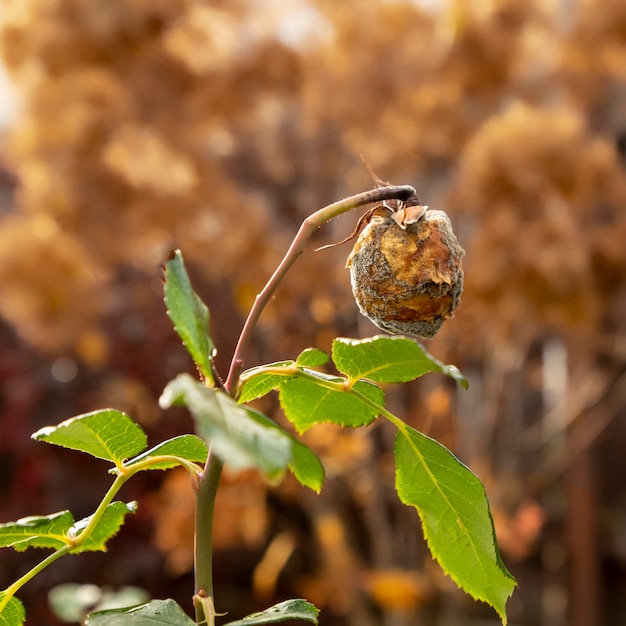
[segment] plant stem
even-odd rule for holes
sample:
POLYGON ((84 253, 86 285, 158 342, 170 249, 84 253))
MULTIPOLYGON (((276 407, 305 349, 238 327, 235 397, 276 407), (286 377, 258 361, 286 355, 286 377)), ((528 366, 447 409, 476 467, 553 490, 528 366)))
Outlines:
POLYGON ((116 494, 130 477, 137 472, 133 471, 120 474, 116 477, 113 483, 103 498, 96 510, 92 515, 89 522, 82 531, 74 540, 73 544, 70 549, 76 548, 84 543, 91 535, 99 523, 116 494))
POLYGON ((117 476, 114 482, 107 492, 94 513, 91 515, 91 519, 79 535, 65 545, 48 556, 5 590, 6 595, 3 599, 3 602, 7 602, 19 589, 36 575, 61 557, 85 543, 93 533, 115 496, 122 486, 135 471, 117 476))
POLYGON ((257 296, 242 330, 231 364, 226 383, 226 388, 232 395, 235 391, 254 328, 264 308, 270 299, 278 285, 300 254, 304 252, 305 245, 317 228, 341 214, 356 208, 372 203, 395 199, 405 201, 417 195, 413 187, 406 185, 380 187, 333 203, 313 213, 305 219, 283 259, 263 289, 257 296))
MULTIPOLYGON (((223 467, 223 462, 210 452, 199 485, 196 498, 195 531, 195 595, 213 598, 212 555, 212 530, 216 495, 223 467)), ((212 626, 208 621, 214 618, 204 614, 204 609, 200 603, 195 603, 196 621, 199 625, 205 622, 212 626)))
MULTIPOLYGON (((263 310, 280 282, 300 254, 304 253, 304 247, 316 229, 335 217, 350 210, 372 203, 395 199, 405 201, 416 197, 416 192, 411 186, 388 186, 374 189, 342 200, 329 205, 315 212, 305 219, 283 259, 263 289, 257 296, 242 330, 230 366, 224 390, 233 397, 236 392, 239 378, 254 329, 263 310)), ((213 601, 212 554, 212 529, 216 495, 223 467, 223 463, 210 452, 199 484, 196 499, 195 542, 195 598, 207 597, 213 601)), ((201 601, 195 601, 196 623, 213 626, 214 615, 206 615, 201 601)))
POLYGON ((69 553, 70 549, 69 545, 65 545, 48 556, 25 574, 7 588, 3 590, 4 595, 0 601, 0 612, 8 602, 22 586, 28 582, 35 576, 61 557, 69 553))

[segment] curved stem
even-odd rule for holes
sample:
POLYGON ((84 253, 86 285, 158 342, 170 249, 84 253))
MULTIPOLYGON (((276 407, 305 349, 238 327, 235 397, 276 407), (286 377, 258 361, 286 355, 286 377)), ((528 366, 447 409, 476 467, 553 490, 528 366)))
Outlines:
MULTIPOLYGON (((416 192, 411 186, 389 186, 374 189, 331 204, 315 212, 305 219, 283 259, 262 290, 257 296, 242 330, 230 366, 224 388, 231 397, 235 395, 244 360, 251 340, 253 330, 263 310, 280 282, 300 254, 304 253, 304 246, 316 229, 333 218, 347 211, 372 203, 395 199, 405 201, 416 197, 416 192)), ((223 467, 222 461, 209 452, 209 456, 199 483, 196 500, 195 539, 195 599, 196 623, 213 626, 214 614, 207 614, 202 598, 209 598, 213 607, 212 549, 212 530, 216 495, 223 467)))
POLYGON ((283 259, 263 289, 257 296, 245 323, 235 350, 225 385, 227 390, 231 395, 235 392, 246 354, 250 343, 253 330, 264 308, 270 299, 278 285, 300 254, 304 253, 304 247, 316 229, 335 217, 350 210, 372 203, 395 199, 405 201, 417 195, 414 188, 407 185, 381 187, 358 194, 329 205, 315 212, 305 219, 283 259))

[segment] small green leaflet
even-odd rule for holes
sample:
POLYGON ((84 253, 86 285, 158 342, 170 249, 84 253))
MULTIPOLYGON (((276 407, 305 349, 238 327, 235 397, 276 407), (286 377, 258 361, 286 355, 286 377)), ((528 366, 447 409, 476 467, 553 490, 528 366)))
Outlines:
POLYGON ((13 596, 7 599, 6 593, 0 591, 0 626, 22 626, 25 621, 25 610, 21 601, 13 596))
MULTIPOLYGON (((172 456, 192 462, 206 463, 208 448, 205 442, 197 436, 188 434, 186 435, 181 435, 165 441, 129 460, 125 463, 125 467, 129 467, 143 461, 160 456, 172 456)), ((146 469, 155 470, 165 470, 180 465, 178 461, 174 459, 149 465, 146 469)))
POLYGON ((204 379, 214 383, 211 362, 215 352, 215 348, 210 335, 209 322, 210 315, 207 307, 192 288, 180 250, 176 250, 165 266, 165 274, 164 297, 167 313, 173 324, 176 331, 204 379))
POLYGON ((329 360, 329 355, 321 350, 314 348, 306 348, 297 358, 296 365, 300 367, 313 367, 325 365, 329 360))
POLYGON ((455 366, 443 364, 427 352, 418 342, 403 336, 379 336, 361 340, 339 338, 334 340, 332 350, 333 360, 338 370, 348 376, 351 381, 363 378, 380 383, 397 383, 410 381, 430 372, 439 372, 451 377, 464 387, 468 386, 467 381, 455 366))
MULTIPOLYGON (((323 386, 322 382, 343 383, 345 379, 323 375, 317 372, 309 371, 311 377, 297 377, 285 380, 279 387, 279 399, 286 416, 301 434, 318 423, 333 423, 348 427, 359 427, 371 423, 378 415, 377 410, 365 404, 355 396, 340 389, 333 389, 323 386)), ((353 387, 380 406, 384 403, 384 393, 379 387, 365 382, 357 382, 353 387)))
POLYGON ((308 487, 319 494, 325 480, 325 471, 321 462, 317 456, 308 446, 293 437, 292 442, 292 460, 288 466, 298 481, 304 486, 308 487))
MULTIPOLYGON (((0 547, 12 547, 17 551, 22 551, 30 547, 59 549, 71 543, 89 523, 91 516, 75 522, 71 512, 63 511, 45 516, 34 516, 21 519, 15 522, 0 524, 0 547)), ((118 502, 112 502, 107 508, 98 525, 84 543, 73 549, 72 553, 91 551, 104 551, 106 542, 117 532, 122 524, 126 514, 135 512, 137 506, 135 502, 126 503, 118 502)))
POLYGON ((288 620, 296 620, 312 622, 314 624, 318 624, 318 618, 319 610, 314 605, 303 599, 292 599, 277 604, 263 611, 252 614, 245 617, 241 620, 230 622, 222 626, 261 626, 267 624, 273 624, 288 620))
POLYGON ((225 462, 235 471, 253 467, 258 468, 271 478, 276 478, 286 469, 292 457, 292 447, 290 438, 283 432, 275 428, 269 428, 259 422, 254 412, 243 406, 221 391, 206 387, 188 374, 181 374, 167 385, 160 399, 160 403, 163 408, 176 404, 184 404, 194 416, 197 434, 208 443, 217 456, 225 462))
POLYGON ((506 625, 505 604, 517 583, 502 563, 497 546, 494 527, 485 490, 480 480, 447 449, 434 440, 404 424, 397 433, 395 447, 396 473, 396 488, 401 501, 416 508, 422 521, 424 534, 431 552, 443 569, 459 586, 473 597, 492 605, 506 625))
POLYGON ((295 377, 298 373, 294 361, 282 361, 252 368, 244 372, 240 377, 241 387, 239 393, 238 402, 243 403, 248 402, 261 397, 278 388, 284 382, 290 377, 295 377))
POLYGON ((147 445, 147 438, 142 429, 125 414, 113 409, 103 409, 71 418, 57 425, 43 428, 32 435, 33 439, 84 452, 98 458, 113 462, 118 466, 126 459, 143 451, 147 445))
POLYGON ((299 369, 325 365, 329 359, 328 354, 316 348, 307 348, 297 357, 296 361, 290 360, 273 363, 249 369, 242 373, 240 394, 238 399, 240 403, 248 402, 265 395, 271 391, 276 390, 290 376, 296 376, 299 369), (282 369, 284 373, 275 373, 270 370, 282 369))
MULTIPOLYGON (((135 513, 137 509, 137 503, 134 501, 126 503, 120 502, 113 502, 109 504, 104 514, 92 532, 82 545, 72 551, 72 553, 78 553, 90 551, 106 551, 106 542, 115 535, 123 524, 125 516, 130 513, 135 513)), ((91 521, 92 515, 77 522, 71 530, 72 534, 82 532, 87 525, 91 521)))
POLYGON ((45 516, 32 516, 23 518, 14 522, 0 524, 0 547, 12 547, 17 551, 23 551, 30 547, 59 549, 67 544, 66 537, 69 530, 74 523, 74 519, 70 511, 63 511, 45 516))
POLYGON ((319 493, 324 482, 325 478, 325 472, 323 466, 315 453, 306 445, 288 433, 282 430, 279 425, 274 422, 266 416, 256 411, 250 413, 255 416, 258 421, 269 428, 275 428, 289 437, 292 445, 292 458, 289 464, 290 469, 298 481, 303 485, 319 493))
POLYGON ((174 600, 168 599, 166 600, 153 600, 145 604, 128 608, 104 610, 90 614, 85 621, 85 626, 159 626, 196 626, 195 622, 191 620, 174 600))

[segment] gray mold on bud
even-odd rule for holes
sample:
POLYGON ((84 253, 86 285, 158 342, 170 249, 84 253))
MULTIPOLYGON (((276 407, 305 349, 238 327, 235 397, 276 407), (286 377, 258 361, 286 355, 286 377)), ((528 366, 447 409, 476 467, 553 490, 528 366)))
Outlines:
POLYGON ((353 294, 361 312, 381 329, 393 334, 407 334, 430 338, 437 333, 446 319, 452 317, 459 303, 463 287, 462 259, 465 253, 454 235, 449 218, 444 212, 425 209, 416 214, 414 208, 412 218, 407 220, 401 212, 378 211, 361 233, 346 264, 350 269, 353 294))

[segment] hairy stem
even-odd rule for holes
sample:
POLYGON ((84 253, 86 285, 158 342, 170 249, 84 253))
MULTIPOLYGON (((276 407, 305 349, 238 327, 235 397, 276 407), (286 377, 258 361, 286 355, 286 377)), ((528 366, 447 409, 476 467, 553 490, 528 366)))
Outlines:
POLYGON ((380 187, 339 201, 329 205, 313 213, 305 219, 283 259, 262 290, 257 296, 242 330, 231 364, 226 383, 226 387, 229 393, 234 393, 236 389, 238 380, 251 339, 254 328, 263 310, 280 282, 295 261, 304 251, 304 246, 318 228, 335 217, 346 212, 372 203, 395 199, 405 201, 418 195, 413 187, 405 185, 380 187))

